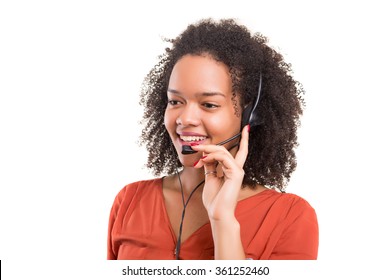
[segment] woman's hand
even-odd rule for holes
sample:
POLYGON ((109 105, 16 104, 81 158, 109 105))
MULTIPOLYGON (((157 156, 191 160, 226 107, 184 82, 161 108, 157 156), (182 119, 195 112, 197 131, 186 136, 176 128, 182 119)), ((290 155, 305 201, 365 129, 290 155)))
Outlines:
POLYGON ((245 126, 242 131, 241 139, 239 149, 234 157, 225 147, 214 145, 201 145, 192 147, 194 150, 203 152, 204 156, 194 167, 199 168, 204 167, 205 175, 205 184, 203 192, 203 203, 208 212, 210 221, 235 221, 234 214, 245 173, 243 168, 248 152, 249 126, 245 126))

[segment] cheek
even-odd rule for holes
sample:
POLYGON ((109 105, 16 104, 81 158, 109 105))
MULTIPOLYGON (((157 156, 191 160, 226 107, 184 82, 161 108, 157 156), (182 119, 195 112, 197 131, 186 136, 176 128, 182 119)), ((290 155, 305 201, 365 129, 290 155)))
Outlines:
POLYGON ((207 121, 209 132, 215 135, 220 135, 226 138, 231 136, 239 132, 240 130, 241 121, 241 117, 238 117, 230 112, 227 114, 225 114, 215 118, 208 118, 207 121))
POLYGON ((223 118, 211 118, 207 119, 207 126, 212 133, 215 134, 220 134, 221 132, 226 131, 227 124, 226 120, 223 120, 223 118))
POLYGON ((171 134, 173 128, 174 131, 175 129, 175 121, 176 123, 174 116, 166 110, 164 116, 164 124, 169 134, 171 134))
POLYGON ((165 109, 164 116, 164 125, 167 126, 169 117, 167 114, 167 112, 165 109))

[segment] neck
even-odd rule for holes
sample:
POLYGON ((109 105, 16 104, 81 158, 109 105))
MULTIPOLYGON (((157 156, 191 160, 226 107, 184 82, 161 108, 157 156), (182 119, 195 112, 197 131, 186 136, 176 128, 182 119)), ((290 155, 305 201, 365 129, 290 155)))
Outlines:
POLYGON ((182 171, 180 171, 180 178, 182 185, 184 193, 187 194, 191 193, 196 186, 204 180, 204 175, 203 168, 198 169, 190 167, 184 167, 182 171))

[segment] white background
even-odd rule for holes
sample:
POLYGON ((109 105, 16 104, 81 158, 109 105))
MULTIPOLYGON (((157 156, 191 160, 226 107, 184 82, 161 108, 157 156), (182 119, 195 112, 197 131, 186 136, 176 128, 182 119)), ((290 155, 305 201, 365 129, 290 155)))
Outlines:
MULTIPOLYGON (((270 44, 283 54, 293 67, 295 76, 305 87, 307 105, 299 134, 298 167, 287 190, 306 198, 317 211, 320 226, 319 275, 371 276, 389 274, 385 269, 389 242, 388 218, 389 208, 388 195, 389 125, 389 19, 385 1, 172 1, 115 1, 0 1, 0 258, 3 263, 3 275, 10 279, 66 279, 76 271, 93 274, 92 267, 99 268, 106 256, 106 242, 108 215, 115 195, 127 183, 152 177, 145 168, 146 152, 136 144, 140 133, 138 124, 142 110, 138 105, 140 87, 143 79, 166 46, 160 38, 176 36, 190 23, 205 17, 221 18, 232 17, 269 38, 270 44)), ((96 270, 94 278, 100 279, 96 270)))

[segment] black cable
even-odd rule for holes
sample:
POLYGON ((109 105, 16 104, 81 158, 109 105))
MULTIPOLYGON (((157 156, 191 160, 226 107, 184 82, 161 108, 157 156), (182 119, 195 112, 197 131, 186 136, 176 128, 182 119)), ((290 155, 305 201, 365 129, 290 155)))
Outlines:
POLYGON ((178 237, 175 251, 176 259, 177 260, 181 259, 179 258, 181 246, 181 240, 183 225, 185 213, 186 208, 190 200, 190 199, 194 193, 205 181, 206 180, 202 180, 191 192, 186 202, 184 200, 184 193, 182 184, 181 180, 180 175, 177 169, 176 168, 176 173, 177 173, 181 190, 183 204, 183 208, 181 220, 180 224, 178 237))

